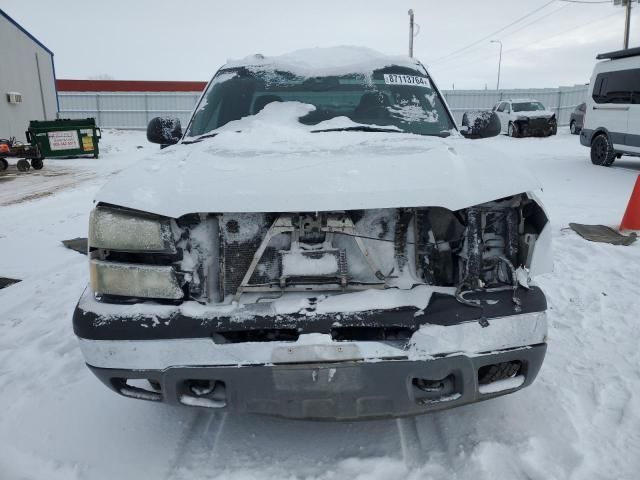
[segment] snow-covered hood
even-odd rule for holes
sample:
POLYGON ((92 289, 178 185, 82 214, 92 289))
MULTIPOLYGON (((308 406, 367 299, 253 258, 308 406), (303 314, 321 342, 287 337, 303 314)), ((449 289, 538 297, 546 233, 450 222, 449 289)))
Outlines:
MULTIPOLYGON (((96 197, 97 201, 176 218, 188 213, 205 212, 255 212, 320 211, 429 206, 440 206, 455 210, 539 188, 537 180, 499 152, 484 145, 482 140, 467 140, 454 132, 450 138, 429 137, 402 133, 364 132, 311 132, 321 126, 308 127, 297 122, 297 118, 307 113, 312 106, 289 102, 269 104, 260 114, 227 124, 217 136, 191 144, 179 144, 156 153, 119 174, 106 184, 96 197)), ((334 128, 348 121, 343 118, 323 123, 322 128, 334 128)))
POLYGON ((539 110, 535 111, 513 112, 517 117, 536 118, 549 118, 555 114, 555 112, 548 110, 539 110))

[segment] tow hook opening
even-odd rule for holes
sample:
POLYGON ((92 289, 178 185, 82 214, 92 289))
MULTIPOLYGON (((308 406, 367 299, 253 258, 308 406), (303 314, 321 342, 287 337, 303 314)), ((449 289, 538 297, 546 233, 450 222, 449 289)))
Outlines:
POLYGON ((510 361, 508 362, 503 362, 495 364, 490 364, 479 368, 478 373, 478 383, 481 385, 485 385, 496 381, 514 377, 518 375, 522 369, 523 366, 521 361, 510 361))
POLYGON ((510 390, 518 388, 524 384, 525 378, 525 365, 522 361, 517 360, 513 361, 486 365, 478 369, 478 389, 480 394, 488 394, 506 390, 510 390))
POLYGON ((455 376, 451 374, 444 378, 438 379, 412 378, 412 384, 415 398, 417 403, 422 404, 445 402, 455 400, 461 397, 460 393, 456 388, 455 376))
POLYGON ((179 399, 180 403, 185 405, 219 409, 226 407, 227 403, 226 396, 226 387, 225 382, 217 380, 195 379, 188 379, 183 382, 183 387, 179 399))
POLYGON ((120 378, 112 378, 111 383, 118 392, 124 396, 132 398, 154 401, 162 401, 162 395, 159 382, 153 379, 142 379, 120 378))

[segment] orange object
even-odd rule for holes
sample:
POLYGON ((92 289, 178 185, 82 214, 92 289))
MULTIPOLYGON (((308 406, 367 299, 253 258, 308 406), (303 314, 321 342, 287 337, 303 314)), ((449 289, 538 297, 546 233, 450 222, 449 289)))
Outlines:
POLYGON ((640 230, 640 176, 638 176, 624 215, 620 227, 621 230, 640 230))

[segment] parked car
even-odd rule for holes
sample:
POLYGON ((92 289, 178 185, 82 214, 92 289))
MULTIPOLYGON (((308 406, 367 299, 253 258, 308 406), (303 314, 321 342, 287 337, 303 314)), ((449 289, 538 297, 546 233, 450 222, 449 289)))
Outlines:
POLYGON ((109 387, 127 398, 295 418, 345 420, 413 415, 488 399, 524 388, 534 380, 545 357, 547 332, 545 294, 529 279, 551 270, 550 223, 534 192, 539 186, 525 170, 476 139, 499 134, 496 121, 478 117, 460 133, 445 100, 424 66, 413 58, 384 56, 368 49, 343 47, 300 51, 278 57, 251 56, 225 65, 212 78, 184 132, 176 119, 156 118, 149 123, 148 140, 170 146, 111 179, 96 197, 89 225, 90 284, 77 304, 72 322, 88 367, 109 387))
POLYGON ((588 92, 584 126, 580 134, 580 142, 591 149, 590 155, 592 163, 596 165, 608 166, 623 155, 640 156, 640 105, 638 101, 640 93, 640 47, 597 55, 597 59, 602 61, 595 64, 588 92))
POLYGON ((583 127, 585 114, 586 110, 586 103, 584 102, 576 106, 576 107, 570 116, 570 130, 571 134, 578 135, 583 127))
POLYGON ((502 132, 512 137, 539 136, 548 136, 557 134, 557 120, 554 112, 546 109, 542 103, 536 100, 524 98, 525 99, 512 99, 499 102, 492 108, 500 119, 502 132))

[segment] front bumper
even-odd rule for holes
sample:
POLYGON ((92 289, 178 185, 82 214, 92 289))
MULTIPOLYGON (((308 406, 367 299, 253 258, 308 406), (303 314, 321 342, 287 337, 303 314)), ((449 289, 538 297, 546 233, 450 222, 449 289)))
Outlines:
POLYGON ((540 119, 518 120, 514 121, 518 130, 518 132, 521 137, 536 136, 550 136, 557 128, 556 123, 544 118, 538 118, 540 119))
POLYGON ((533 381, 541 365, 546 348, 546 301, 541 289, 533 288, 519 292, 521 306, 515 311, 509 291, 485 293, 486 306, 476 309, 459 303, 451 296, 433 294, 425 309, 407 308, 340 314, 263 314, 241 315, 203 312, 192 306, 109 305, 96 302, 88 291, 81 299, 74 315, 74 327, 88 367, 109 387, 125 396, 162 402, 274 415, 283 417, 344 420, 412 415, 487 399, 522 388, 533 381), (517 361, 517 380, 510 379, 487 390, 478 380, 484 366, 517 361), (417 378, 426 381, 430 387, 426 389, 416 386, 417 378), (295 330, 296 338, 283 339, 280 335, 295 330), (155 388, 134 379, 151 380, 155 388))
POLYGON ((519 390, 533 382, 542 364, 546 350, 545 343, 512 350, 473 356, 457 355, 418 361, 404 360, 391 360, 372 363, 364 362, 349 362, 218 367, 184 366, 173 367, 162 370, 133 370, 90 368, 104 383, 115 391, 126 396, 181 405, 197 406, 236 412, 263 414, 295 419, 338 420, 351 420, 410 416, 463 405, 492 398, 519 390), (478 380, 481 370, 487 366, 517 361, 520 367, 515 377, 481 385, 478 380), (157 384, 155 389, 135 388, 126 383, 132 379, 150 379, 157 384), (200 386, 199 394, 205 384, 214 387, 210 393, 195 395, 193 385, 200 386))

